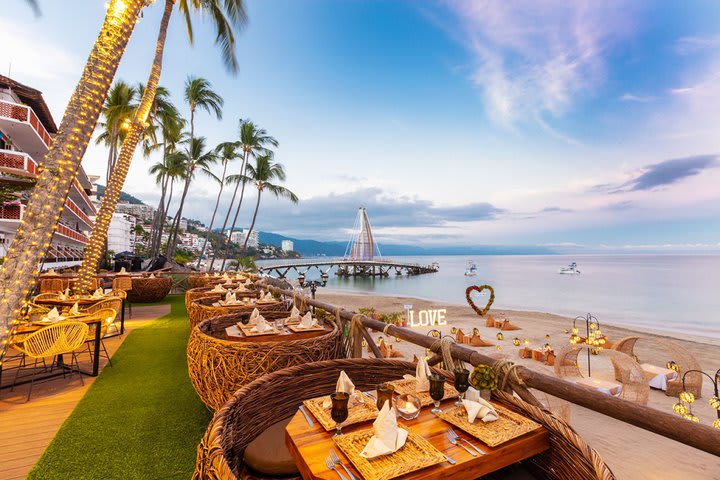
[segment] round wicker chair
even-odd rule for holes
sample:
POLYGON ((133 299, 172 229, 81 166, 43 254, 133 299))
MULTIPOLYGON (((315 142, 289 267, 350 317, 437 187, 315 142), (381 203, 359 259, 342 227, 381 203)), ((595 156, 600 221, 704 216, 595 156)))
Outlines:
MULTIPOLYGON (((614 344, 612 348, 627 355, 640 362, 635 352, 636 343, 640 340, 644 342, 650 342, 659 346, 668 353, 669 357, 667 359, 675 362, 679 368, 678 374, 676 378, 667 382, 667 386, 666 395, 676 397, 683 391, 683 385, 682 378, 685 373, 690 370, 701 370, 699 363, 691 353, 685 348, 678 344, 666 339, 631 336, 620 339, 614 344)), ((696 398, 701 398, 702 392, 703 377, 701 373, 697 372, 691 372, 685 376, 685 390, 694 394, 696 398)))
MULTIPOLYGON (((243 461, 244 449, 266 429, 272 425, 295 414, 302 401, 324 395, 334 389, 340 371, 344 370, 352 379, 358 389, 369 390, 379 383, 399 378, 406 374, 415 374, 415 363, 386 359, 337 359, 294 366, 268 374, 243 387, 215 414, 198 448, 194 480, 228 480, 258 478, 248 471, 243 461)), ((527 461, 530 465, 539 471, 539 478, 563 480, 572 479, 614 480, 614 475, 595 451, 585 443, 571 427, 551 414, 503 392, 498 392, 495 399, 540 423, 550 431, 550 450, 527 461)), ((452 374, 436 370, 449 378, 452 374)))
MULTIPOLYGON (((185 296, 185 302, 186 310, 190 310, 190 304, 195 300, 206 297, 210 297, 221 298, 225 293, 213 292, 214 287, 208 286, 204 287, 193 288, 186 291, 185 296)), ((239 293, 239 297, 258 298, 259 292, 255 290, 250 290, 250 291, 239 293)), ((227 289, 235 289, 238 287, 237 283, 224 286, 227 289)))
POLYGON ((158 302, 165 298, 169 293, 172 287, 172 278, 164 276, 152 277, 132 277, 132 290, 128 291, 128 300, 134 303, 151 303, 158 302))
MULTIPOLYGON (((331 321, 332 331, 319 336, 285 341, 257 341, 247 342, 226 340, 225 328, 249 318, 249 312, 226 315, 205 320, 192 329, 187 348, 187 354, 189 375, 195 389, 202 401, 212 410, 217 410, 240 388, 265 374, 294 365, 336 358, 340 356, 342 342, 340 330, 331 321)), ((288 318, 290 311, 263 312, 266 319, 288 318)))
POLYGON ((194 289, 198 288, 205 287, 209 284, 209 279, 212 278, 208 275, 202 274, 204 275, 189 275, 187 279, 188 283, 188 289, 194 289))
MULTIPOLYGON (((616 380, 622 384, 622 390, 619 395, 620 398, 638 403, 643 405, 647 404, 649 393, 649 386, 642 368, 633 358, 621 352, 615 350, 601 349, 599 355, 609 357, 613 367, 616 380)), ((570 380, 584 377, 578 364, 578 356, 580 352, 595 348, 584 344, 575 344, 563 348, 557 356, 555 360, 554 370, 556 375, 565 379, 570 380)))
POLYGON ((187 308, 191 329, 204 320, 224 315, 235 313, 248 313, 257 308, 263 315, 267 312, 286 309, 286 304, 282 301, 278 301, 273 303, 254 305, 248 305, 242 304, 238 305, 218 306, 214 305, 223 294, 219 294, 216 296, 208 296, 192 301, 187 308))

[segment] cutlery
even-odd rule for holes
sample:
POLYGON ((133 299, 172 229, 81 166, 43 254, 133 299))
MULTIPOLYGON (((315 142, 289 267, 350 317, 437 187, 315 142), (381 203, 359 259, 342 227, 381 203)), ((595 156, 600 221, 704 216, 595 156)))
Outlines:
POLYGON ((484 456, 485 452, 477 447, 471 442, 468 440, 464 438, 459 436, 452 428, 448 428, 448 434, 450 435, 457 440, 461 440, 465 442, 471 446, 476 452, 484 456))
POLYGON ((309 426, 312 427, 314 426, 314 423, 307 413, 303 405, 301 405, 300 404, 299 409, 303 414, 309 426))
POLYGON ((450 457, 450 456, 443 454, 445 457, 446 461, 452 465, 455 465, 456 463, 457 462, 450 457))
POLYGON ((337 455, 335 451, 331 449, 330 452, 330 457, 334 464, 342 466, 342 467, 348 475, 350 479, 351 480, 357 480, 357 479, 345 466, 340 460, 337 455))
POLYGON ((340 472, 335 466, 331 458, 328 456, 325 460, 328 468, 329 469, 335 472, 339 476, 341 480, 347 480, 340 472))
POLYGON ((370 398, 375 401, 377 401, 376 397, 370 393, 368 392, 362 392, 362 394, 370 398))
POLYGON ((470 454, 475 457, 477 457, 477 453, 464 446, 464 445, 460 443, 448 432, 446 432, 446 437, 450 443, 454 445, 462 448, 470 454))

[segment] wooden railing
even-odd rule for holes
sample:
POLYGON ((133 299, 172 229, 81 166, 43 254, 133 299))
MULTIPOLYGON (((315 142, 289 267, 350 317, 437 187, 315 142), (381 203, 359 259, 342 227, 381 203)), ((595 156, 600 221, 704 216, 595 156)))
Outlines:
POLYGON ((48 149, 49 149, 52 144, 52 138, 38 118, 34 111, 28 106, 2 100, 0 100, 0 117, 4 117, 12 119, 16 121, 28 123, 36 132, 48 149))

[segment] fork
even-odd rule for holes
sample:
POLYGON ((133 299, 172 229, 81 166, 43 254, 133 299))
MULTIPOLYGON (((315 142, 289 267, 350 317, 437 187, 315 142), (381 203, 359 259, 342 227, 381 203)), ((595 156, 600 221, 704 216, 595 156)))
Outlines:
POLYGON ((465 442, 471 446, 478 454, 484 455, 486 453, 485 452, 481 450, 468 440, 464 438, 459 436, 452 428, 448 428, 447 433, 450 436, 457 440, 461 440, 465 442))
POLYGON ((335 471, 340 478, 342 480, 347 480, 337 469, 334 464, 333 459, 332 461, 331 457, 327 457, 325 460, 328 469, 335 471))
POLYGON ((350 472, 340 460, 337 455, 335 451, 331 449, 330 452, 330 458, 333 462, 336 465, 340 465, 345 471, 351 480, 357 480, 355 476, 350 472))
POLYGON ((477 457, 477 453, 471 450, 464 445, 458 442, 456 438, 449 433, 451 432, 446 432, 446 436, 450 443, 454 445, 462 448, 474 457, 477 457))

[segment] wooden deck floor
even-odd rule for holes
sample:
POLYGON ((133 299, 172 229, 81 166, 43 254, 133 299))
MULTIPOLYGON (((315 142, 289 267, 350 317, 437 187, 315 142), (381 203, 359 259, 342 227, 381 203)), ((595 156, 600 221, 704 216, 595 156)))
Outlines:
MULTIPOLYGON (((18 386, 12 393, 7 389, 0 390, 0 479, 7 480, 23 479, 34 465, 64 422, 96 378, 83 376, 84 387, 77 375, 71 378, 65 379, 61 377, 34 385, 30 402, 26 401, 29 385, 18 386)), ((105 341, 111 357, 131 330, 170 312, 169 305, 133 307, 133 318, 126 321, 126 332, 124 336, 111 338, 105 341)), ((89 367, 87 354, 80 359, 81 367, 89 367)), ((101 369, 108 362, 101 357, 101 369)))

